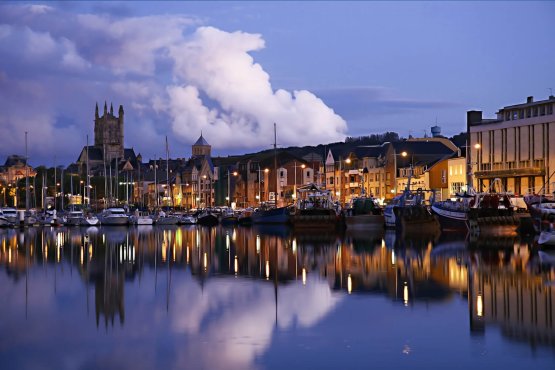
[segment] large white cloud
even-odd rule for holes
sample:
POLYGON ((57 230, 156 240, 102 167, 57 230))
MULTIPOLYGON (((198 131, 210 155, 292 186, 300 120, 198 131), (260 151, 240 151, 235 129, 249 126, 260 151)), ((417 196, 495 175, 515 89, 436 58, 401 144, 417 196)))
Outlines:
POLYGON ((190 140, 198 133, 198 129, 202 128, 214 145, 242 146, 257 147, 264 138, 270 143, 273 136, 273 123, 279 125, 280 144, 312 144, 343 139, 346 131, 346 122, 313 94, 304 90, 291 93, 284 90, 274 91, 270 83, 270 77, 249 53, 264 48, 264 41, 260 35, 237 32, 230 33, 211 27, 201 27, 185 42, 173 46, 170 50, 170 55, 175 62, 174 74, 183 80, 183 85, 175 85, 168 88, 170 99, 170 108, 173 118, 173 128, 176 134, 190 140), (217 108, 208 109, 199 96, 199 91, 203 92, 215 104, 217 108))
POLYGON ((124 105, 126 114, 126 146, 132 146, 147 156, 153 155, 157 141, 163 148, 163 136, 170 134, 170 145, 176 155, 185 156, 201 130, 212 146, 221 153, 230 148, 258 149, 268 147, 273 140, 273 122, 278 124, 278 141, 282 146, 324 143, 343 139, 347 129, 345 121, 316 96, 304 90, 290 92, 272 87, 269 75, 251 54, 266 47, 261 35, 242 32, 228 32, 211 27, 196 27, 202 23, 197 17, 176 14, 128 17, 99 14, 71 13, 70 9, 61 10, 53 6, 8 4, 0 6, 0 85, 0 110, 10 113, 0 118, 1 148, 0 155, 22 152, 17 139, 26 131, 39 134, 41 140, 31 148, 31 157, 42 157, 58 146, 58 156, 73 161, 84 143, 85 133, 91 133, 95 101, 124 105), (146 132, 151 136, 146 149, 144 139, 146 132), (60 138, 67 144, 59 149, 60 138))

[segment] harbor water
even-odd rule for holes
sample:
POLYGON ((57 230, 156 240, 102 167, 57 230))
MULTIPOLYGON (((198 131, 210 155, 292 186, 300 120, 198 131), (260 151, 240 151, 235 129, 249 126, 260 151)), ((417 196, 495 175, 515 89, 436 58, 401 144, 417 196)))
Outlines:
POLYGON ((163 226, 115 227, 0 229, 0 368, 5 369, 422 369, 553 369, 555 365, 555 270, 539 263, 536 240, 517 237, 480 239, 459 234, 423 235, 400 235, 388 231, 300 232, 284 226, 239 227, 163 226))

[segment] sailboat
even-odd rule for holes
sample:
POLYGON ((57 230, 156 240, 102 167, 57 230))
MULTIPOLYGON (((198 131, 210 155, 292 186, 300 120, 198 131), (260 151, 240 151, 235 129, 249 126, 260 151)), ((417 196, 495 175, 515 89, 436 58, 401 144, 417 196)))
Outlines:
MULTIPOLYGON (((251 214, 252 223, 257 224, 271 223, 272 224, 284 224, 289 223, 290 219, 290 206, 280 207, 276 207, 264 206, 266 207, 261 207, 251 214)), ((277 194, 277 138, 276 125, 274 122, 274 175, 276 176, 276 180, 273 185, 275 188, 277 194)))
MULTIPOLYGON (((156 223, 160 225, 177 225, 180 219, 174 215, 170 213, 165 213, 164 211, 160 211, 156 223)), ((169 173, 169 150, 167 136, 166 137, 166 174, 167 178, 166 185, 166 190, 168 195, 169 201, 169 206, 172 207, 173 205, 172 198, 172 190, 170 186, 169 173)))

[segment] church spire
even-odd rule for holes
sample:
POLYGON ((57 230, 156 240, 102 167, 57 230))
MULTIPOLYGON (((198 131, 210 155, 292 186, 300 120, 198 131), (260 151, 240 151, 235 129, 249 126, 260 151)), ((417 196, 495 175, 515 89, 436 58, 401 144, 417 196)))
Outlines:
POLYGON ((113 115, 113 106, 111 102, 110 109, 110 114, 113 115))
POLYGON ((98 119, 99 117, 98 108, 98 104, 96 101, 95 114, 95 119, 98 119))
POLYGON ((107 113, 107 104, 105 100, 104 109, 104 115, 108 114, 107 113))

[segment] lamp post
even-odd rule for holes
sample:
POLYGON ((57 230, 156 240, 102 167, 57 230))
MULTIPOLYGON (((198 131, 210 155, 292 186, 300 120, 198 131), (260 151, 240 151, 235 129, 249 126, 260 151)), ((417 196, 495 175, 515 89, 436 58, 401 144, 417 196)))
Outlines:
MULTIPOLYGON (((230 172, 229 167, 227 171, 228 183, 227 185, 228 189, 228 194, 227 198, 228 202, 228 206, 231 207, 231 202, 230 185, 230 172)), ((236 171, 234 171, 232 172, 233 176, 237 176, 238 174, 238 172, 236 171)))
POLYGON ((294 162, 294 187, 293 198, 296 199, 296 195, 297 181, 297 167, 304 169, 306 166, 305 164, 301 164, 301 166, 297 166, 296 162, 296 159, 294 162))
POLYGON ((405 157, 409 154, 405 151, 403 151, 400 153, 399 154, 395 153, 395 148, 394 151, 394 174, 393 178, 394 184, 394 192, 396 195, 398 191, 397 186, 397 161, 396 159, 397 155, 402 155, 400 156, 405 157))

